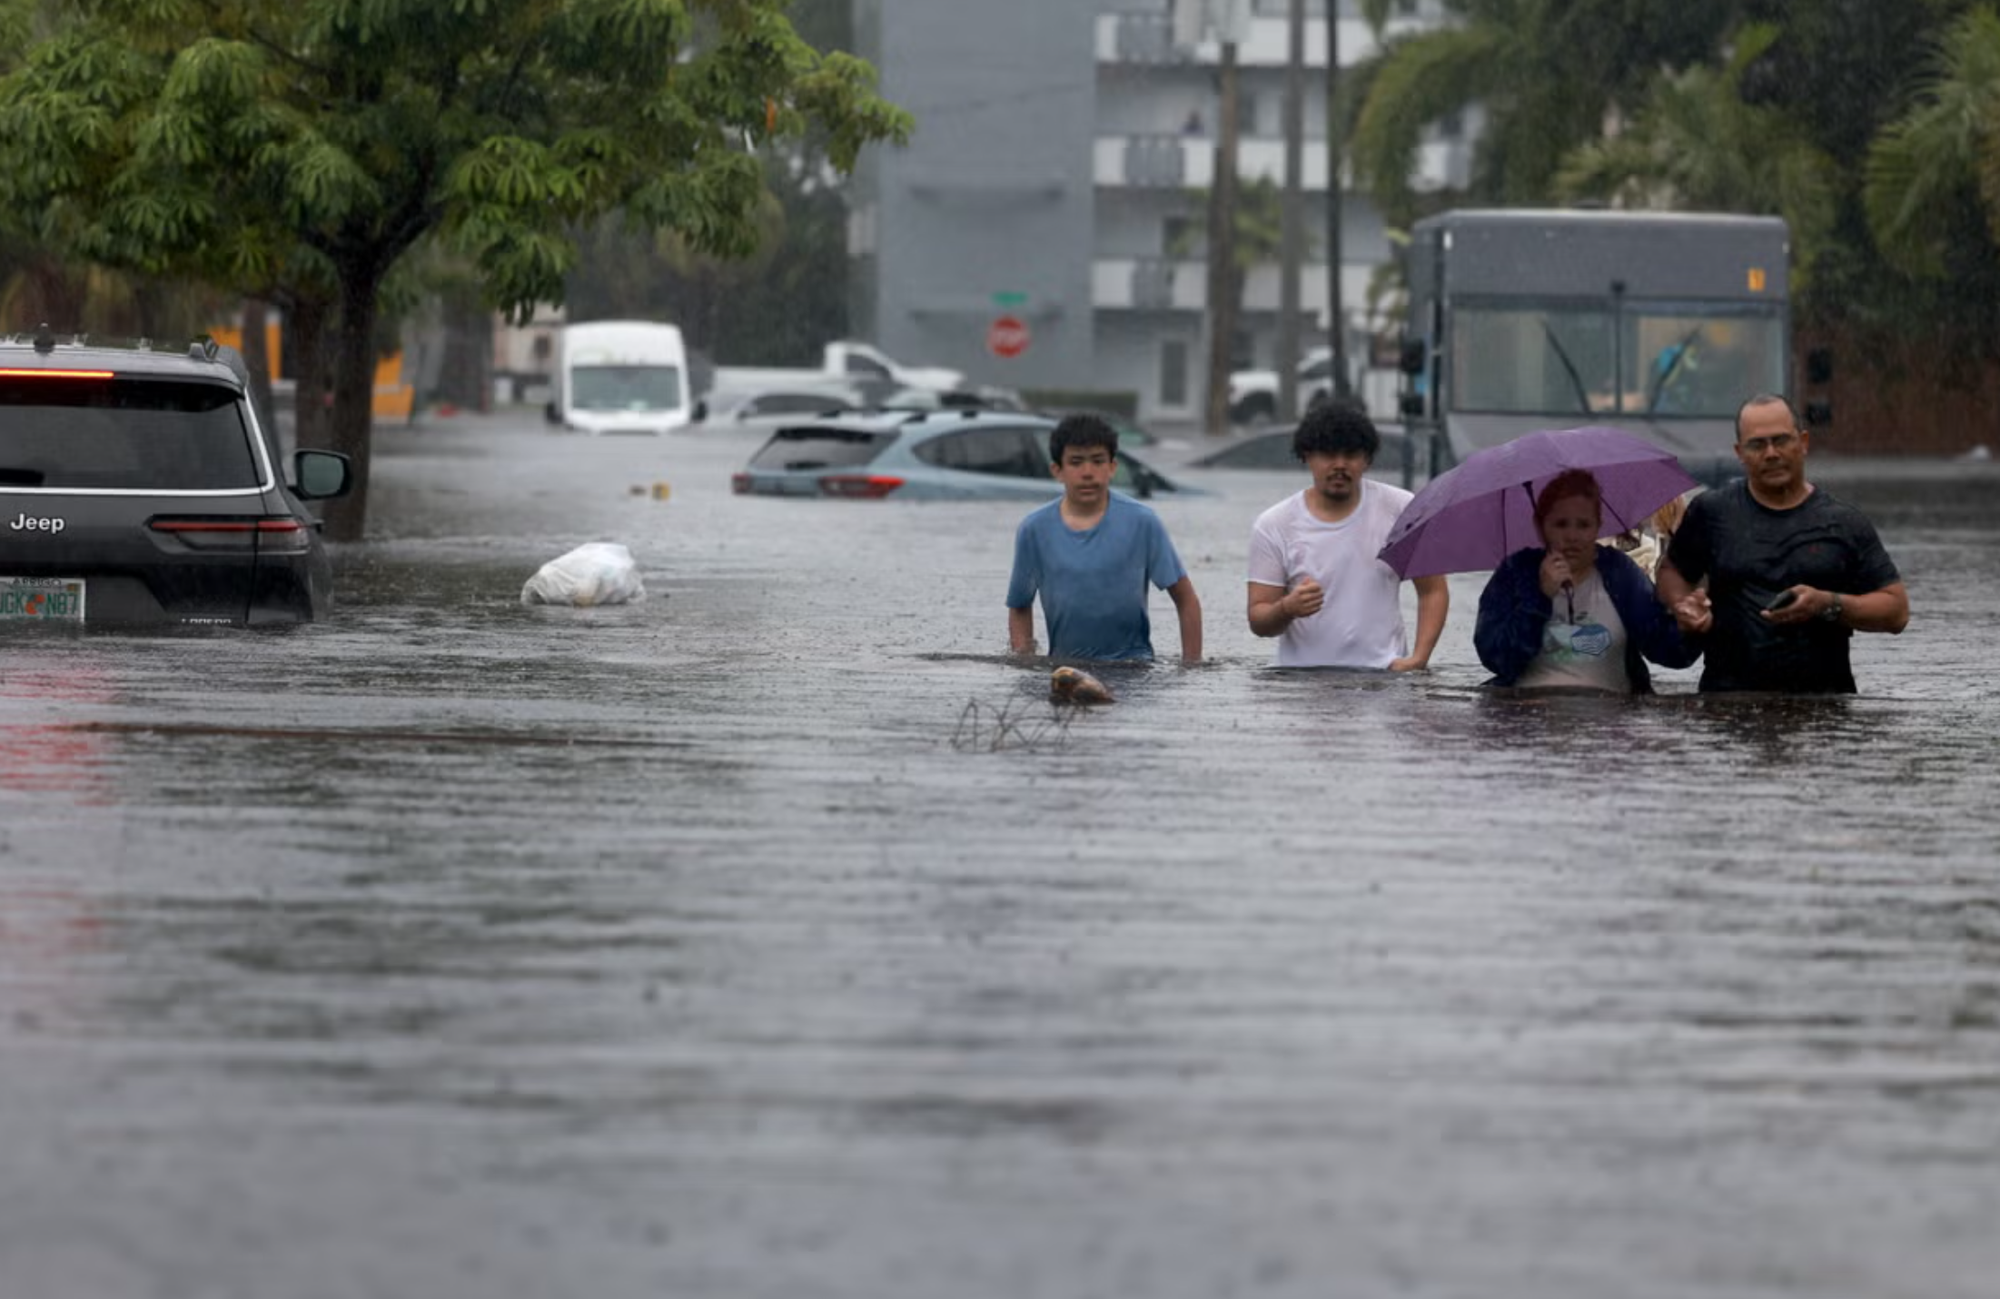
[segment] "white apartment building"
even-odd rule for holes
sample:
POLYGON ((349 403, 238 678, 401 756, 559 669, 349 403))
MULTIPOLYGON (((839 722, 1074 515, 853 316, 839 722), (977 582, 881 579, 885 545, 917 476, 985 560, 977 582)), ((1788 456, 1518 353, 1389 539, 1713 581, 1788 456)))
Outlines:
MULTIPOLYGON (((856 0, 861 51, 881 72, 883 93, 917 115, 917 133, 908 149, 873 151, 864 166, 853 223, 857 329, 900 358, 961 368, 978 380, 1013 387, 1134 392, 1142 418, 1193 418, 1203 409, 1208 320, 1204 195, 1214 176, 1221 46, 1167 0, 856 0), (1001 316, 1024 325, 1032 342, 1020 355, 1001 358, 987 345, 1001 316)), ((1249 10, 1238 48, 1239 177, 1282 182, 1289 0, 1237 0, 1249 10)), ((1325 0, 1307 0, 1303 186, 1308 255, 1299 277, 1303 348, 1325 341, 1328 316, 1325 0)), ((1370 279, 1392 252, 1379 212, 1365 196, 1343 189, 1341 303, 1353 340, 1365 327, 1370 279)), ((1252 268, 1244 285, 1235 350, 1243 363, 1276 364, 1280 268, 1269 262, 1252 268)), ((1462 186, 1468 149, 1448 134, 1423 150, 1419 184, 1462 186)), ((1374 55, 1376 37, 1347 0, 1336 13, 1342 67, 1374 55)), ((1402 0, 1392 31, 1444 20, 1439 0, 1402 0)))

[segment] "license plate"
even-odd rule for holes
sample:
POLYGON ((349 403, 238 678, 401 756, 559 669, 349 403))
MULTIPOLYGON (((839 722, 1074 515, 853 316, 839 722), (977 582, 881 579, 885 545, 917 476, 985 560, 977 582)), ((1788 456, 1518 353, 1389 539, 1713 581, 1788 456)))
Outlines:
POLYGON ((85 606, 85 583, 84 579, 0 577, 0 622, 37 621, 83 621, 85 606))

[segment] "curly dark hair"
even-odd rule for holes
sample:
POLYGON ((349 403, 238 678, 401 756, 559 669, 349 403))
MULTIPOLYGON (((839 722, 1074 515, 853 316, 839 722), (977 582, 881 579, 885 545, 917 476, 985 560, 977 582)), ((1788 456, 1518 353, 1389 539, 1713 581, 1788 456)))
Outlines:
POLYGON ((1360 452, 1371 465, 1380 448, 1380 436, 1369 416, 1359 405, 1338 400, 1329 400, 1308 411, 1293 435, 1293 454, 1302 464, 1310 454, 1334 454, 1360 452))

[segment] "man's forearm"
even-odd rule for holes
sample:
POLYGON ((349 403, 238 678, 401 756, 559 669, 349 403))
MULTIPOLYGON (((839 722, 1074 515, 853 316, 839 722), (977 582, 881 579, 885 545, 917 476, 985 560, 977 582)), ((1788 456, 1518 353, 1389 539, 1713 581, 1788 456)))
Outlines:
POLYGON ((1655 582, 1656 599, 1664 606, 1671 609, 1690 594, 1693 588, 1670 562, 1663 559, 1656 571, 1655 582))
POLYGON ((1248 602, 1247 611, 1248 623, 1252 633, 1260 637, 1269 638, 1281 635, 1295 618, 1284 608, 1286 596, 1282 593, 1276 597, 1265 601, 1252 600, 1248 602))
POLYGON ((1185 599, 1177 602, 1177 609, 1183 660, 1190 663, 1200 661, 1203 654, 1203 631, 1201 606, 1198 598, 1190 591, 1185 599))
POLYGON ((1035 650, 1033 610, 1008 608, 1008 631, 1010 651, 1016 653, 1031 653, 1035 650))
POLYGON ((1866 595, 1841 596, 1841 612, 1838 621, 1855 631, 1899 634, 1907 626, 1909 615, 1906 589, 1899 583, 1866 595))
POLYGON ((1418 582, 1418 603, 1416 637, 1412 658, 1427 664, 1440 639, 1448 618, 1449 602, 1449 589, 1445 581, 1440 577, 1432 583, 1418 582))

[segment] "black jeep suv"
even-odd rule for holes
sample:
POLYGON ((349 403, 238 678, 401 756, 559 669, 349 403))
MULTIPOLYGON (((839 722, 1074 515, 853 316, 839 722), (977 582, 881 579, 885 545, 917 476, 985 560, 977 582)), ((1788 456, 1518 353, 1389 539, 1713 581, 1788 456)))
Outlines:
POLYGON ((144 342, 59 341, 45 329, 35 336, 0 336, 0 626, 12 623, 247 625, 310 621, 327 606, 332 575, 317 521, 301 502, 344 495, 352 484, 348 458, 330 451, 300 451, 293 458, 293 483, 284 481, 273 431, 263 427, 252 410, 241 358, 204 340, 173 352, 144 342))

